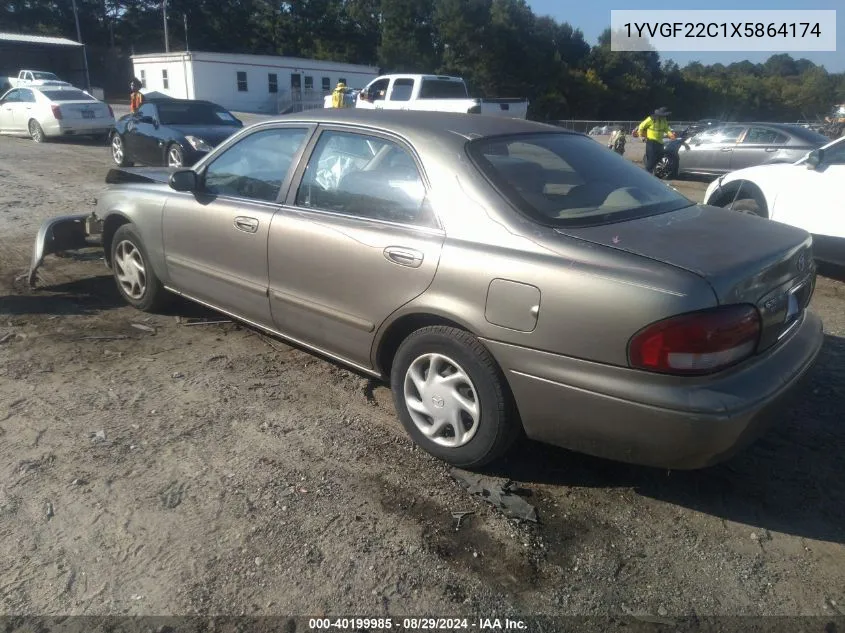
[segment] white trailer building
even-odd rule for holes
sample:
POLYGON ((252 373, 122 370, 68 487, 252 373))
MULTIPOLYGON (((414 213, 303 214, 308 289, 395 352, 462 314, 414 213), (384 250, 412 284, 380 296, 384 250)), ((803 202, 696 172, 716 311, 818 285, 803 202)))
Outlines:
POLYGON ((199 99, 212 101, 234 111, 270 113, 281 113, 319 107, 323 107, 323 97, 331 92, 339 80, 343 80, 350 88, 362 88, 379 74, 377 67, 328 61, 276 56, 199 52, 191 51, 137 55, 132 56, 134 75, 143 82, 142 92, 157 92, 176 98, 199 99))

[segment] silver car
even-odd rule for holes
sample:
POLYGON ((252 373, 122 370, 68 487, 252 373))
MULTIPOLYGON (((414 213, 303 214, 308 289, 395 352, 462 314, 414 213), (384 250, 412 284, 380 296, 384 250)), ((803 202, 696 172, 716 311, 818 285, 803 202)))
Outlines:
POLYGON ((109 105, 98 100, 89 94, 76 88, 59 86, 32 87, 11 89, 0 97, 0 134, 29 136, 38 143, 44 142, 50 138, 64 136, 91 136, 106 139, 115 122, 113 111, 109 105))
POLYGON ((725 123, 700 132, 691 137, 670 141, 665 144, 665 153, 655 169, 655 175, 662 178, 674 178, 680 175, 719 175, 755 165, 796 162, 810 151, 830 142, 827 138, 818 133, 795 124, 763 123, 725 123))
POLYGON ((820 350, 823 338, 820 320, 806 309, 816 283, 811 238, 805 231, 726 210, 699 206, 587 136, 524 120, 438 113, 331 109, 310 111, 251 126, 232 136, 191 169, 128 168, 111 170, 94 216, 82 214, 45 222, 36 241, 30 281, 46 253, 82 247, 98 235, 122 296, 140 310, 157 310, 176 293, 391 384, 399 419, 415 442, 437 457, 463 467, 478 467, 502 455, 520 435, 612 459, 675 468, 696 468, 715 463, 758 436, 779 413, 820 350))

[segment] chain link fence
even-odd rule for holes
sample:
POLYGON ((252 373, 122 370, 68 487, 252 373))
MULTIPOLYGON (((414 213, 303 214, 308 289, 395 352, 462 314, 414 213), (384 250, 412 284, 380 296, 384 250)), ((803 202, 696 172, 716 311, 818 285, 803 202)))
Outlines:
MULTIPOLYGON (((549 122, 568 130, 587 134, 602 135, 610 134, 614 128, 619 127, 629 133, 643 121, 642 120, 554 120, 549 122)), ((691 121, 675 121, 670 119, 670 125, 673 130, 678 131, 683 129, 695 122, 691 121)))

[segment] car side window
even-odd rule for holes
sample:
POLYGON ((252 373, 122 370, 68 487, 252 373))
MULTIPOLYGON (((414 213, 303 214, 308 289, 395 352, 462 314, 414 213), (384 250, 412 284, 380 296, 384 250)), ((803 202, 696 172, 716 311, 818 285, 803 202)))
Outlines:
POLYGON ((824 150, 824 164, 832 164, 841 165, 845 164, 845 141, 840 141, 839 143, 824 150))
POLYGON ((263 130, 250 134, 227 149, 210 163, 205 171, 204 180, 204 192, 215 195, 240 197, 258 201, 272 202, 277 200, 281 186, 291 168, 294 157, 308 134, 308 130, 304 128, 274 128, 263 130))
POLYGON ((22 89, 19 91, 20 97, 20 102, 27 103, 35 103, 36 100, 32 91, 28 89, 22 89))
POLYGON ((156 115, 156 110, 154 105, 150 103, 145 103, 147 104, 142 104, 138 110, 137 115, 139 118, 144 117, 149 117, 155 119, 156 115))
POLYGON ((715 130, 716 133, 714 142, 719 143, 736 143, 746 128, 743 126, 727 126, 715 130))
POLYGON ((16 103, 20 102, 20 97, 21 89, 16 89, 9 92, 5 97, 3 101, 5 103, 16 103))
POLYGON ((691 140, 692 143, 699 145, 710 144, 716 142, 716 134, 718 130, 712 129, 700 133, 694 136, 691 140))
POLYGON ((390 79, 382 79, 371 84, 367 90, 367 93, 371 101, 385 100, 385 93, 389 84, 390 79))
POLYGON ((414 79, 396 79, 393 84, 390 94, 390 101, 410 101, 414 85, 414 79))
POLYGON ((426 191, 415 162, 409 151, 397 143, 378 137, 354 133, 326 131, 321 136, 310 158, 296 196, 296 206, 341 213, 358 217, 431 227, 437 226, 429 206, 424 204, 426 191))
POLYGON ((785 144, 788 140, 786 136, 772 129, 762 127, 752 126, 743 140, 743 144, 753 144, 776 145, 785 144))

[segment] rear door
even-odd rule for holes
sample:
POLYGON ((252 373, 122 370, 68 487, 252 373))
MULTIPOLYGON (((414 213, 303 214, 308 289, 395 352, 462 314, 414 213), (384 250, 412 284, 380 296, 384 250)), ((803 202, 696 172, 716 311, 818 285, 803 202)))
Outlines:
POLYGON ((286 191, 291 170, 314 126, 293 124, 259 128, 229 147, 203 168, 200 177, 202 185, 198 192, 172 192, 165 206, 163 228, 165 255, 169 279, 173 287, 194 298, 233 313, 254 323, 267 327, 271 326, 268 290, 267 247, 271 220, 280 207, 279 199, 286 191))
POLYGON ((395 109, 408 110, 414 93, 415 83, 415 79, 408 77, 399 77, 393 79, 391 83, 385 104, 385 109, 395 109))
POLYGON ((724 173, 730 170, 731 155, 741 135, 745 131, 745 126, 726 126, 700 133, 679 147, 679 161, 680 171, 684 171, 713 174, 724 173))
POLYGON ((424 171, 414 152, 403 140, 388 135, 325 127, 313 144, 307 163, 301 164, 283 210, 273 218, 269 239, 270 302, 274 322, 281 333, 364 367, 370 367, 370 353, 376 329, 391 313, 426 290, 435 276, 444 235, 427 203, 424 171))
POLYGON ((772 128, 761 126, 751 126, 730 154, 730 170, 735 170, 756 165, 767 163, 785 146, 789 139, 786 135, 772 128))

